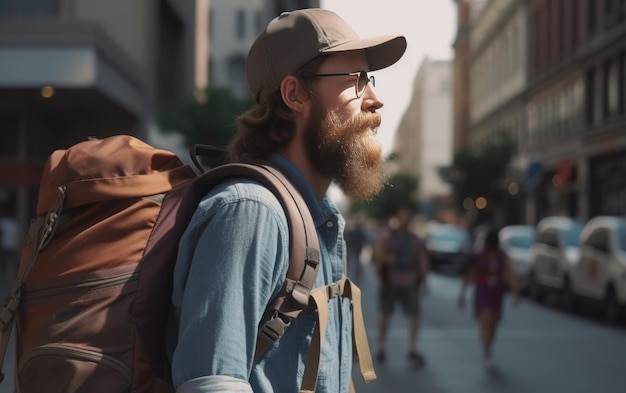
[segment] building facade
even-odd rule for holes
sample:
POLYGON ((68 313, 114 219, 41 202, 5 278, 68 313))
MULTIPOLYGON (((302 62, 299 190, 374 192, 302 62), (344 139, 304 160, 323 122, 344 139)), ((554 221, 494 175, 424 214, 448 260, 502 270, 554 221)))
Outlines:
POLYGON ((532 144, 541 156, 542 176, 535 194, 538 218, 548 215, 566 215, 583 220, 602 214, 621 215, 626 214, 626 182, 621 174, 626 167, 626 113, 624 104, 626 96, 625 64, 626 54, 626 2, 613 0, 542 1, 530 1, 530 19, 533 31, 541 30, 546 36, 536 33, 530 37, 529 60, 531 83, 529 98, 529 128, 532 144))
POLYGON ((452 81, 453 67, 451 61, 442 61, 425 58, 422 62, 414 80, 412 98, 401 120, 395 136, 393 152, 395 157, 391 164, 391 170, 395 173, 406 173, 419 178, 418 198, 423 208, 423 213, 428 216, 436 215, 437 210, 449 207, 450 191, 449 185, 443 182, 439 175, 439 168, 450 164, 453 152, 452 91, 452 81))
POLYGON ((578 118, 583 126, 581 133, 582 156, 572 157, 579 177, 572 176, 582 194, 579 202, 582 211, 578 214, 586 219, 602 214, 619 215, 626 215, 626 180, 623 174, 626 167, 626 34, 626 0, 597 1, 587 0, 578 2, 578 36, 581 43, 575 54, 582 67, 584 78, 584 109, 578 118))
POLYGON ((269 19, 265 12, 265 0, 212 0, 210 8, 210 45, 209 70, 210 86, 229 89, 236 96, 242 98, 248 93, 248 89, 245 74, 245 63, 248 50, 256 38, 264 28, 269 19))
POLYGON ((249 94, 245 71, 245 63, 248 50, 258 35, 262 32, 269 21, 283 12, 304 8, 319 8, 320 0, 211 0, 210 13, 210 51, 209 64, 210 86, 229 89, 235 96, 242 98, 249 94))
MULTIPOLYGON (((523 1, 501 0, 478 1, 466 0, 469 8, 476 2, 478 11, 467 27, 459 25, 459 38, 465 29, 470 37, 465 57, 469 59, 469 123, 466 128, 468 146, 484 143, 501 132, 513 133, 518 146, 518 155, 515 159, 516 167, 524 172, 525 223, 533 224, 545 216, 566 215, 583 221, 601 214, 626 215, 626 183, 622 174, 626 163, 626 0, 533 0, 523 1)), ((464 89, 455 83, 455 92, 464 89)))
POLYGON ((525 2, 514 0, 494 0, 470 4, 469 39, 469 104, 468 135, 466 139, 469 146, 478 147, 509 140, 517 146, 517 155, 513 157, 510 173, 505 181, 511 184, 510 189, 517 191, 506 196, 503 206, 493 212, 496 223, 513 222, 519 223, 526 221, 523 182, 523 174, 530 156, 526 123, 526 111, 524 95, 527 87, 527 12, 525 2))
POLYGON ((83 0, 71 1, 45 0, 34 2, 7 0, 0 4, 0 202, 2 216, 10 216, 22 224, 18 232, 24 233, 23 225, 33 213, 39 179, 45 160, 53 150, 66 147, 90 137, 102 137, 114 134, 131 134, 150 141, 156 130, 155 117, 159 106, 194 94, 206 86, 207 17, 208 0, 112 1, 83 0))

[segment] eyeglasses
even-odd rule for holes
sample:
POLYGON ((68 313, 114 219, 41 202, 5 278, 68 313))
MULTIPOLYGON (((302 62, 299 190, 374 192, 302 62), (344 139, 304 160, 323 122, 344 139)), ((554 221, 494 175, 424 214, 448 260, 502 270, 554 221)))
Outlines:
POLYGON ((360 98, 365 90, 368 83, 375 87, 375 80, 374 76, 368 76, 367 71, 356 71, 358 72, 342 73, 313 74, 312 76, 317 77, 324 77, 347 76, 356 76, 355 86, 356 92, 356 97, 360 98))

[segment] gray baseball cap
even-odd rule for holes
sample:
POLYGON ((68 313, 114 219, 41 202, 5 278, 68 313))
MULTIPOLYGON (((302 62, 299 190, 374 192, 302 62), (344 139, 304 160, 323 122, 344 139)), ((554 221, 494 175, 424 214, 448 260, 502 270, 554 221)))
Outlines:
POLYGON ((320 55, 361 50, 365 50, 369 66, 369 71, 385 68, 397 62, 407 49, 405 36, 395 35, 362 38, 337 14, 328 10, 315 8, 286 12, 272 20, 252 45, 249 51, 246 65, 248 85, 257 102, 278 89, 283 78, 295 72, 305 64, 320 55))

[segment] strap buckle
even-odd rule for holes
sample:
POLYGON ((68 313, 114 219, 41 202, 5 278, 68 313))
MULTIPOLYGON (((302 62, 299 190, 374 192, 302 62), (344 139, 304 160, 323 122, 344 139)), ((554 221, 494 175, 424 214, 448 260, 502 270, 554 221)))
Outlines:
POLYGON ((327 285, 328 297, 329 300, 333 299, 333 298, 341 296, 343 291, 340 285, 340 282, 337 281, 327 285))
POLYGON ((275 312, 273 316, 266 322, 264 324, 260 330, 259 336, 269 343, 272 344, 279 340, 285 332, 287 328, 291 325, 291 321, 286 321, 280 316, 278 312, 275 312))
POLYGON ((291 301, 294 308, 302 309, 308 306, 309 302, 310 293, 313 287, 320 261, 319 251, 313 248, 307 247, 306 251, 304 267, 302 274, 299 280, 295 282, 294 286, 291 292, 291 301))

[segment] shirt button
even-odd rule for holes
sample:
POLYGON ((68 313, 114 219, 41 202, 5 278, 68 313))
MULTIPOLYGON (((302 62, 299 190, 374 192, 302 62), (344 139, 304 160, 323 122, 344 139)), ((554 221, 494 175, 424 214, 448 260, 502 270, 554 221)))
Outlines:
POLYGON ((328 221, 326 224, 327 227, 329 228, 333 228, 334 224, 332 221, 328 221))

